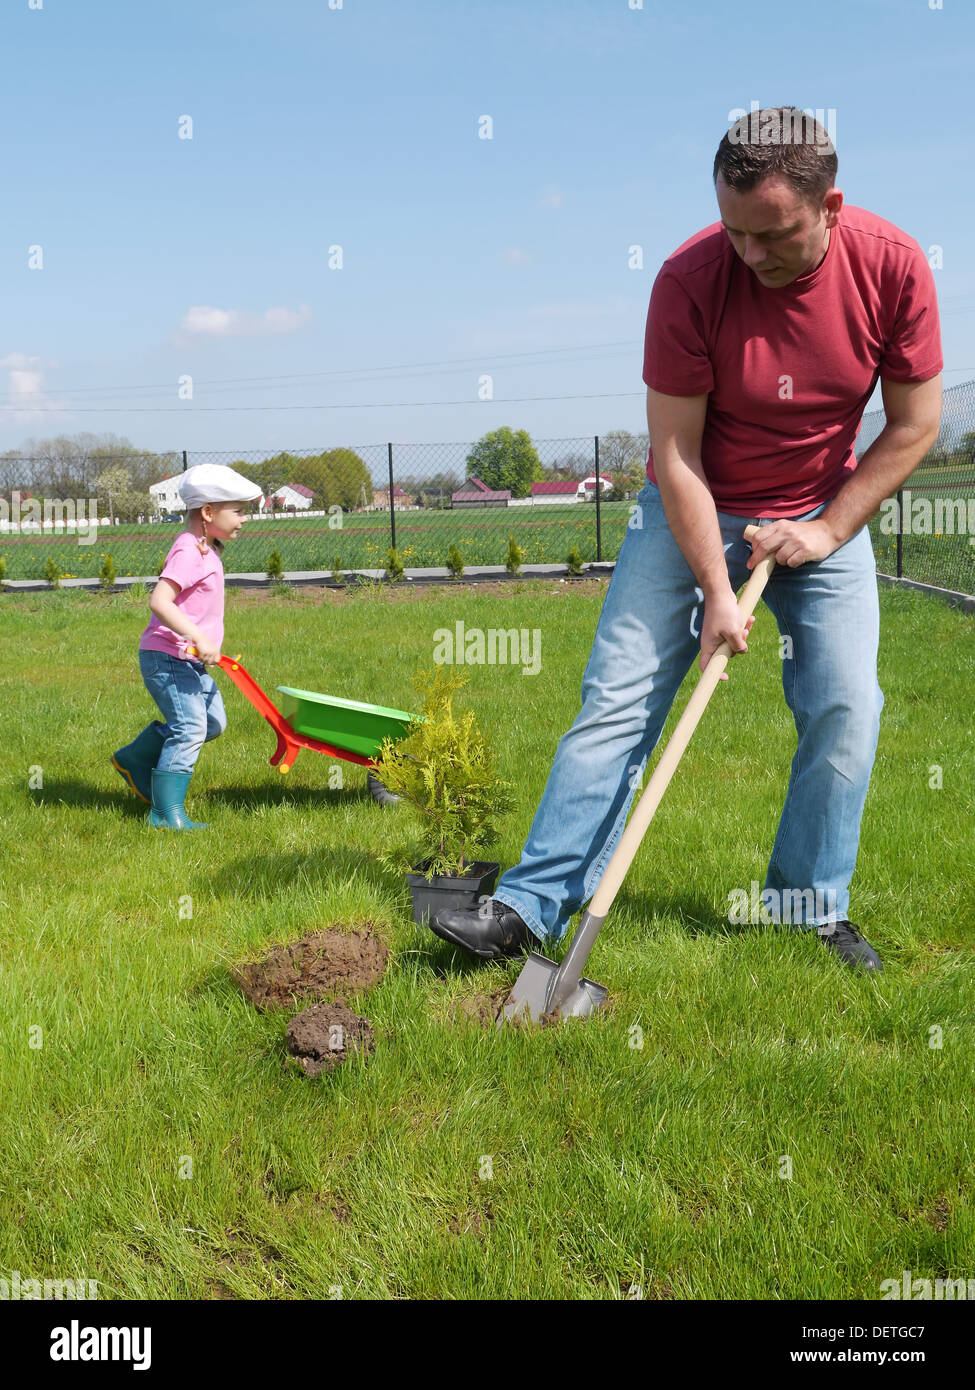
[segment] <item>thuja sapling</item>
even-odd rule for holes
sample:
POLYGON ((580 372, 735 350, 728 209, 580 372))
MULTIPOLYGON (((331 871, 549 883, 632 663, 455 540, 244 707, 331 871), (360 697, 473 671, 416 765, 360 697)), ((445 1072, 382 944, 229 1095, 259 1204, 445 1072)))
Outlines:
POLYGON ((477 856, 497 839, 499 824, 514 804, 513 787, 496 774, 493 752, 486 741, 473 711, 458 712, 453 705, 457 691, 467 683, 467 676, 441 666, 418 674, 413 684, 423 698, 423 717, 412 722, 404 739, 384 742, 374 771, 389 791, 399 795, 416 820, 417 834, 408 845, 383 851, 379 857, 388 866, 420 873, 429 881, 436 877, 464 877, 478 861, 477 856))

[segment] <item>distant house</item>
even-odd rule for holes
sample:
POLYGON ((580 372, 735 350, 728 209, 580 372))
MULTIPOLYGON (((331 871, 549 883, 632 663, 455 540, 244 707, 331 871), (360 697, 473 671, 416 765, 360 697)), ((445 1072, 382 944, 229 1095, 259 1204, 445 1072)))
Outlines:
MULTIPOLYGON (((373 500, 368 509, 390 510, 390 487, 373 489, 373 500)), ((393 490, 393 503, 395 507, 404 507, 412 505, 412 496, 395 484, 393 490)))
POLYGON ((274 508, 285 509, 306 510, 311 507, 313 500, 313 492, 305 486, 300 484, 285 484, 271 495, 270 500, 274 508))
POLYGON ((451 502, 453 508, 464 508, 494 506, 506 507, 511 499, 510 489, 492 490, 479 478, 471 478, 462 488, 452 493, 451 502))
MULTIPOLYGON (((582 480, 578 485, 580 497, 586 498, 591 495, 595 497, 596 479, 595 473, 582 480)), ((601 495, 613 490, 613 484, 609 477, 605 473, 600 475, 601 495)))
POLYGON ((581 497, 578 481, 570 480, 556 480, 531 483, 531 500, 533 504, 555 504, 576 503, 581 497))
POLYGON ((175 512, 185 512, 186 508, 179 494, 178 487, 183 476, 182 472, 175 475, 168 475, 162 480, 149 486, 148 490, 154 501, 156 512, 160 514, 175 512))

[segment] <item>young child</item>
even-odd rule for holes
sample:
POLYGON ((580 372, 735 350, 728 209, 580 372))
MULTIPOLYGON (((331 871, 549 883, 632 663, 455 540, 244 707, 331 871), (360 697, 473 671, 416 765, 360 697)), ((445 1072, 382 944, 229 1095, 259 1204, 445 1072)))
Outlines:
POLYGON ((144 682, 165 720, 152 722, 130 744, 114 753, 112 763, 133 791, 150 804, 148 823, 157 829, 190 830, 208 826, 190 821, 184 809, 185 796, 202 743, 218 737, 227 725, 222 696, 207 667, 218 662, 224 633, 224 577, 220 553, 224 542, 237 536, 248 512, 247 505, 262 496, 260 488, 226 465, 200 464, 185 471, 178 490, 187 510, 186 528, 175 539, 150 599, 151 619, 139 642, 139 663, 144 682))

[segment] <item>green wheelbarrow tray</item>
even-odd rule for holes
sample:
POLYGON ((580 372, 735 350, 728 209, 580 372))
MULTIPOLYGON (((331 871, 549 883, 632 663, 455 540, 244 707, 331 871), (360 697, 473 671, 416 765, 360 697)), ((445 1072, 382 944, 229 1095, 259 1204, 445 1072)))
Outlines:
MULTIPOLYGON (((372 768, 384 739, 398 740, 405 736, 409 724, 420 717, 406 712, 296 689, 279 687, 285 698, 285 710, 279 710, 241 663, 240 658, 222 655, 217 664, 245 697, 273 728, 277 736, 277 746, 269 762, 283 774, 289 771, 301 750, 305 749, 372 768)), ((188 652, 192 655, 196 649, 190 645, 188 652)))
POLYGON ((283 696, 282 715, 297 733, 369 759, 377 758, 384 739, 400 740, 416 717, 403 711, 303 690, 278 686, 278 691, 283 696))

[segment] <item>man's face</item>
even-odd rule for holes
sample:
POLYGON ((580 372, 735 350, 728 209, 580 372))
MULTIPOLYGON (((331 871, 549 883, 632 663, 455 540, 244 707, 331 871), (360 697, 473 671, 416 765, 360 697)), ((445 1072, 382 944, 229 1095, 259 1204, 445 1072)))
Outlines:
POLYGON ((730 188, 719 173, 716 184, 716 194, 722 221, 736 253, 765 287, 777 288, 788 284, 819 263, 827 248, 827 230, 838 222, 843 195, 837 188, 829 189, 817 207, 804 200, 781 175, 772 175, 744 193, 730 188))

